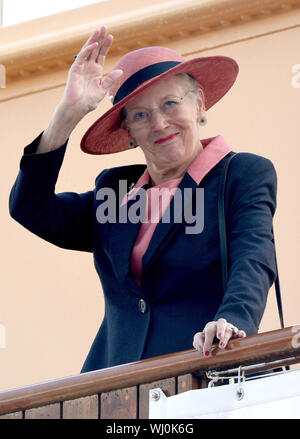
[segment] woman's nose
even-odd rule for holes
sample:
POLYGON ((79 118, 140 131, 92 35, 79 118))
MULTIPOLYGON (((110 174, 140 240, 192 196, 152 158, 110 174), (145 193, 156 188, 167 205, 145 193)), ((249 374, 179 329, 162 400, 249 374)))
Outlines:
POLYGON ((160 130, 168 126, 169 124, 167 117, 159 110, 161 109, 156 109, 152 111, 151 116, 151 123, 152 129, 156 130, 160 130))

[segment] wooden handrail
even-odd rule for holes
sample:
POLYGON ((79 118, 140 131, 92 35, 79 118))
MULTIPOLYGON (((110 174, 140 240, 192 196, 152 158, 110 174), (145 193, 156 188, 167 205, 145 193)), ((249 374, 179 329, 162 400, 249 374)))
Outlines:
MULTIPOLYGON (((210 356, 205 357, 193 349, 99 370, 12 390, 0 393, 0 415, 28 409, 45 405, 124 388, 190 373, 204 373, 208 370, 220 370, 235 367, 281 360, 286 365, 300 362, 300 325, 258 334, 241 339, 232 340, 227 348, 223 351, 214 345, 210 356)), ((268 368, 260 365, 260 370, 268 368)))

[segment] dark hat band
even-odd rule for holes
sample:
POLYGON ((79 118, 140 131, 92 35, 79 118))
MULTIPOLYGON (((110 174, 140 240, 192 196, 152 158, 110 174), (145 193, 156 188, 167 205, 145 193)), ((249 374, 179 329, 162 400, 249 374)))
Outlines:
POLYGON ((169 70, 179 64, 181 63, 177 61, 164 61, 166 62, 161 62, 150 65, 138 71, 128 78, 122 85, 117 92, 112 105, 118 104, 117 103, 126 97, 140 85, 144 82, 169 70))

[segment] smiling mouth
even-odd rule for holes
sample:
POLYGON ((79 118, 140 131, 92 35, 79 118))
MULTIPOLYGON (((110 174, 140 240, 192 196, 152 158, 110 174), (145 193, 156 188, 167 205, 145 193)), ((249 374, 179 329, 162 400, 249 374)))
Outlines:
POLYGON ((168 141, 173 139, 174 138, 179 134, 177 133, 173 134, 172 134, 164 138, 159 139, 154 142, 157 144, 161 144, 168 141))

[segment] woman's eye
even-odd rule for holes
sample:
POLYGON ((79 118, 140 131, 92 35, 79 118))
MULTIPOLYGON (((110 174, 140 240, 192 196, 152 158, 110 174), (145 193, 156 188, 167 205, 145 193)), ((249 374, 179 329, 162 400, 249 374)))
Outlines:
POLYGON ((177 101, 173 99, 168 99, 170 100, 165 101, 162 108, 163 108, 163 111, 167 113, 175 110, 176 106, 178 105, 178 101, 177 101))
POLYGON ((134 121, 139 121, 148 119, 147 118, 147 112, 143 111, 139 111, 141 112, 134 113, 133 118, 134 121))
POLYGON ((177 105, 178 101, 177 103, 175 100, 169 100, 165 102, 164 105, 166 107, 171 107, 177 105))

